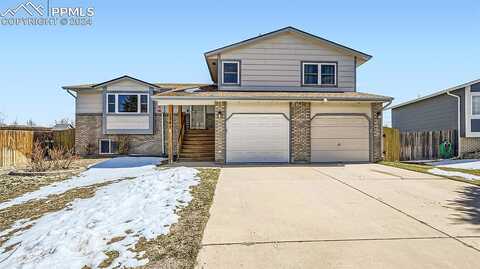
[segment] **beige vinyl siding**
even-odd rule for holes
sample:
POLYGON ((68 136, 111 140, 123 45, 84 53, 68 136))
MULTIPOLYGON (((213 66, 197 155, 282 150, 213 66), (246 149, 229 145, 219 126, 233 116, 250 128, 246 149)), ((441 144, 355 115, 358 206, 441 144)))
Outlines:
POLYGON ((354 56, 319 42, 314 42, 290 33, 284 33, 284 34, 235 49, 220 55, 221 60, 241 60, 241 87, 223 87, 234 90, 236 89, 240 90, 243 86, 253 87, 268 87, 275 86, 291 88, 297 88, 298 91, 307 87, 301 87, 301 62, 337 62, 337 74, 338 90, 345 91, 355 91, 355 61, 354 56))
POLYGON ((106 125, 107 129, 114 129, 112 130, 121 129, 149 129, 149 116, 131 116, 133 115, 125 116, 113 116, 109 115, 107 116, 106 117, 106 125))
POLYGON ((112 85, 107 85, 107 91, 129 91, 127 92, 134 91, 149 91, 149 87, 148 86, 138 82, 126 79, 110 84, 112 85))
POLYGON ((371 103, 365 103, 357 102, 359 103, 349 102, 350 103, 342 102, 312 102, 311 107, 311 114, 312 116, 319 113, 359 113, 367 115, 369 117, 371 117, 371 103))
POLYGON ((79 91, 77 94, 76 105, 76 112, 77 114, 86 113, 102 113, 103 111, 103 106, 102 102, 103 99, 102 94, 100 91, 96 92, 87 92, 89 93, 79 91))
POLYGON ((227 118, 231 116, 234 113, 283 113, 287 117, 289 117, 289 102, 272 102, 268 101, 262 102, 245 102, 237 101, 239 102, 232 101, 227 103, 227 118))

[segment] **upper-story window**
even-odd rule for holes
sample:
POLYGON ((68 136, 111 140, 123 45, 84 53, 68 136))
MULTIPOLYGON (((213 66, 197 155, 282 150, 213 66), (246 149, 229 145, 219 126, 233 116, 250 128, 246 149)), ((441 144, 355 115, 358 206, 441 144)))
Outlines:
POLYGON ((223 71, 222 78, 222 83, 225 84, 229 84, 236 85, 240 84, 240 62, 238 61, 223 61, 222 64, 222 73, 223 71))
POLYGON ((480 95, 473 95, 472 98, 472 115, 480 115, 480 95))
POLYGON ((148 113, 148 100, 149 98, 147 94, 107 94, 107 113, 148 113))
POLYGON ((336 86, 337 79, 336 74, 337 63, 311 63, 305 62, 302 66, 303 70, 303 74, 302 85, 310 85, 331 86, 336 86))

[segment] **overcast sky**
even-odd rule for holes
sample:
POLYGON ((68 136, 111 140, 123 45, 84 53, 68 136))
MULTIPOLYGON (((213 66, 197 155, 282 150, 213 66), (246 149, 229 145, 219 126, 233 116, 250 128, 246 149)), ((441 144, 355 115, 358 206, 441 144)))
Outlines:
MULTIPOLYGON (((42 125, 49 125, 62 118, 74 118, 74 99, 62 90, 60 86, 81 83, 101 82, 126 74, 151 82, 211 82, 203 55, 206 51, 290 25, 372 55, 372 59, 360 67, 357 78, 359 91, 393 96, 397 103, 472 80, 480 78, 480 2, 472 0, 442 1, 418 1, 406 0, 393 4, 388 1, 213 1, 114 1, 64 1, 50 0, 50 6, 78 6, 96 8, 92 26, 0 26, 1 63, 0 68, 0 111, 9 123, 17 119, 21 124, 30 119, 42 125)), ((0 12, 18 5, 22 1, 2 0, 0 4, 0 12)), ((47 0, 33 1, 38 4, 45 4, 47 0)), ((385 121, 390 123, 390 117, 387 113, 385 121)))

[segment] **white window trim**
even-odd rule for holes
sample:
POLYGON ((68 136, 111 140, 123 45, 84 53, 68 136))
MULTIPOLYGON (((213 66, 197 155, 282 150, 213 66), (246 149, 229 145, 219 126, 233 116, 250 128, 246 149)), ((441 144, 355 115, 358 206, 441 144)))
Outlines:
POLYGON ((99 139, 98 146, 99 150, 99 154, 102 155, 109 155, 114 154, 112 150, 112 140, 110 139, 99 139), (103 153, 102 150, 101 145, 103 141, 108 141, 109 143, 109 152, 107 153, 103 153))
POLYGON ((226 61, 222 61, 222 80, 222 84, 225 85, 239 85, 240 83, 240 61, 234 60, 224 60, 226 61), (224 64, 227 63, 233 63, 237 65, 237 82, 235 83, 225 83, 224 80, 224 75, 225 73, 224 68, 224 64))
POLYGON ((150 98, 149 94, 145 93, 107 93, 106 100, 106 113, 109 114, 125 114, 129 115, 136 114, 142 114, 140 115, 148 114, 150 110, 150 98), (118 96, 120 95, 137 95, 137 112, 119 112, 118 107, 119 102, 118 101, 118 96), (115 97, 115 112, 110 112, 109 113, 108 108, 109 102, 108 104, 108 99, 110 95, 116 96, 115 97), (145 112, 141 112, 141 96, 146 94, 147 98, 147 111, 145 112))
POLYGON ((480 137, 480 132, 472 132, 471 129, 471 120, 474 119, 480 119, 480 115, 473 115, 472 110, 473 110, 472 105, 472 97, 475 96, 480 96, 480 92, 471 92, 471 86, 467 86, 465 89, 465 136, 468 137, 480 137))
POLYGON ((307 86, 337 86, 337 72, 338 64, 333 62, 303 62, 302 65, 302 85, 307 86), (335 69, 334 72, 334 84, 322 84, 321 75, 322 77, 321 70, 323 65, 333 65, 335 69), (312 83, 305 83, 305 65, 317 65, 318 67, 318 79, 316 84, 312 83))

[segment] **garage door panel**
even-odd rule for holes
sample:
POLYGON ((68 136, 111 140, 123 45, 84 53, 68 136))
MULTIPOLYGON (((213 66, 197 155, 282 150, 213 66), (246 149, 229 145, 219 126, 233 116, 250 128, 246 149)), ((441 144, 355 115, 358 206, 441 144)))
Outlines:
POLYGON ((311 132, 313 138, 364 138, 368 139, 369 133, 368 127, 361 127, 363 128, 353 127, 355 128, 349 127, 337 126, 335 127, 312 127, 311 132))
POLYGON ((361 150, 368 151, 369 147, 368 139, 338 139, 334 138, 332 139, 312 139, 312 150, 344 150, 342 151, 349 150, 361 150))
POLYGON ((368 122, 365 118, 361 117, 352 118, 332 117, 325 117, 321 116, 323 117, 318 117, 313 119, 312 122, 312 126, 320 126, 318 127, 327 126, 340 126, 359 127, 368 127, 368 122))
POLYGON ((265 163, 276 162, 285 162, 285 159, 283 155, 283 151, 278 152, 276 151, 266 151, 261 153, 260 155, 258 151, 246 151, 242 150, 244 151, 229 151, 228 156, 229 162, 261 162, 265 163))
POLYGON ((313 119, 311 123, 311 158, 312 162, 352 162, 369 161, 370 136, 369 129, 369 121, 363 116, 340 115, 338 116, 318 116, 313 119))
POLYGON ((289 121, 281 114, 234 114, 227 122, 227 162, 289 162, 289 121))
POLYGON ((326 150, 312 150, 312 159, 315 162, 359 162, 368 161, 369 157, 368 151, 344 151, 334 150, 330 151, 326 150))

